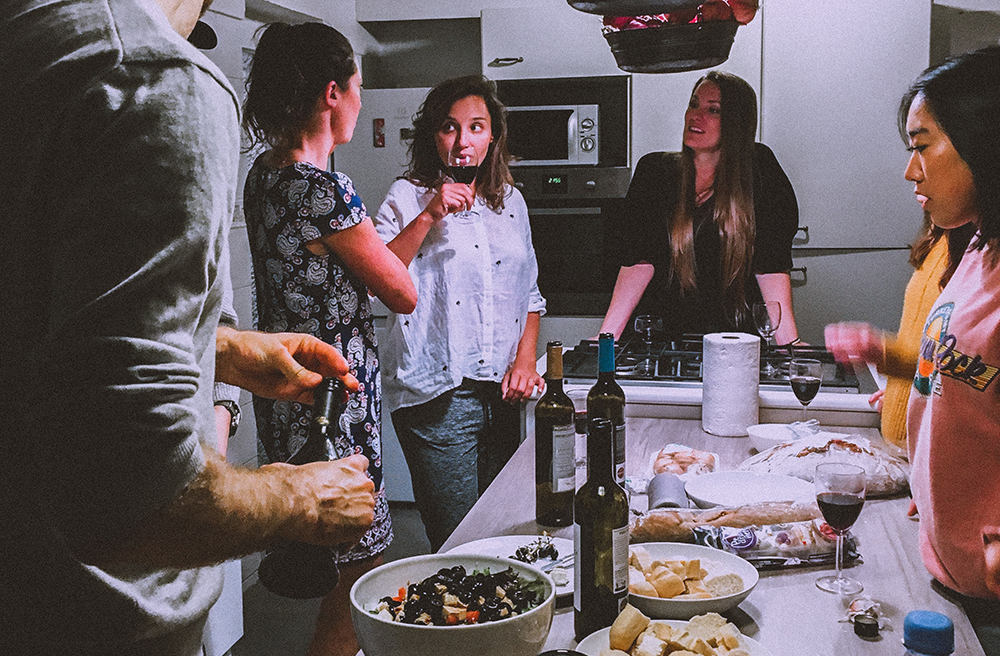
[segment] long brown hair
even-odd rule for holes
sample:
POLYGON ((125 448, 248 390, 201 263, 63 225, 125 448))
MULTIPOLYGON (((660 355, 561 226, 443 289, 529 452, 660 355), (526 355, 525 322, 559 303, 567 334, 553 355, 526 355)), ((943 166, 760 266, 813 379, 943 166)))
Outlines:
POLYGON ((505 207, 503 202, 506 191, 514 184, 509 168, 511 157, 507 145, 507 110, 498 98, 495 84, 480 74, 448 79, 434 87, 430 92, 414 118, 413 138, 409 148, 410 163, 404 177, 414 183, 427 188, 434 188, 442 183, 445 176, 444 166, 437 149, 435 135, 444 123, 454 103, 466 97, 475 96, 482 98, 489 112, 493 139, 485 159, 480 165, 476 180, 476 192, 492 210, 497 211, 505 207))
POLYGON ((916 268, 920 268, 937 242, 942 238, 947 239, 948 253, 947 265, 938 282, 939 289, 943 289, 953 275, 976 232, 976 226, 973 222, 953 229, 940 228, 929 221, 929 217, 925 217, 926 226, 924 232, 911 248, 909 263, 916 268))
MULTIPOLYGON (((721 122, 720 157, 714 180, 714 221, 721 239, 722 286, 726 304, 737 323, 747 310, 745 282, 752 260, 755 235, 755 218, 753 200, 753 157, 757 118, 756 94, 749 84, 737 76, 713 70, 697 81, 691 95, 704 81, 710 81, 719 87, 721 94, 721 122)), ((680 157, 680 178, 679 199, 670 226, 671 248, 672 252, 670 278, 677 278, 684 293, 697 288, 692 215, 695 209, 695 169, 693 152, 685 146, 680 157)))

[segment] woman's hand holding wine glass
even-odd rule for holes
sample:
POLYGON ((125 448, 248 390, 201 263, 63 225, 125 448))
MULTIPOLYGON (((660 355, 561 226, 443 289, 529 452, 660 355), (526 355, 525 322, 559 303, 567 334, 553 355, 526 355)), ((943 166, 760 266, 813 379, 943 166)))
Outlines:
POLYGON ((475 198, 473 185, 478 174, 479 164, 477 153, 464 153, 460 151, 450 153, 447 162, 449 176, 458 183, 466 185, 473 193, 472 198, 463 209, 454 214, 456 218, 465 221, 473 220, 476 215, 470 211, 475 198))
POLYGON ((841 574, 843 536, 856 521, 864 504, 866 487, 864 469, 860 466, 837 462, 826 462, 817 466, 814 475, 814 482, 818 505, 827 523, 837 534, 836 559, 836 575, 818 578, 816 584, 821 590, 843 595, 857 594, 863 590, 862 584, 841 574))

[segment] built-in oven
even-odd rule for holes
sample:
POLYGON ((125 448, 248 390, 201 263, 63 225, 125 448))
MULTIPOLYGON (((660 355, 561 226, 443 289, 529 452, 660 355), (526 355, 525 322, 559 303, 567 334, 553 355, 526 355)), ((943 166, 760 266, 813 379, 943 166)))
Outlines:
POLYGON ((532 237, 539 269, 538 286, 546 301, 549 316, 602 316, 606 312, 618 271, 611 253, 621 238, 620 224, 624 196, 630 180, 630 78, 625 76, 498 81, 498 95, 508 108, 508 134, 513 154, 522 160, 511 172, 528 205, 532 237), (570 122, 575 111, 578 128, 585 119, 587 132, 577 132, 577 160, 570 158, 570 122), (591 132, 595 142, 581 142, 591 132), (582 153, 588 153, 586 161, 581 161, 582 153))

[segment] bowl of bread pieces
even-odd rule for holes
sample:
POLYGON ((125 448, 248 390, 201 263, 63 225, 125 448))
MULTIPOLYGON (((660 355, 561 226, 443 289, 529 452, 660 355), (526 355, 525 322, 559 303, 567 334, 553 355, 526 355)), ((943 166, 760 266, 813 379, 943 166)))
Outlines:
POLYGON ((650 542, 631 546, 629 564, 629 603, 650 617, 658 619, 686 619, 709 612, 720 613, 734 608, 748 597, 758 582, 759 576, 753 565, 734 554, 704 546, 669 542, 650 542))
POLYGON ((611 627, 599 630, 583 639, 575 649, 581 653, 590 656, 770 656, 769 652, 758 642, 741 634, 737 627, 717 613, 708 613, 693 617, 688 621, 651 619, 629 603, 619 615, 611 627))

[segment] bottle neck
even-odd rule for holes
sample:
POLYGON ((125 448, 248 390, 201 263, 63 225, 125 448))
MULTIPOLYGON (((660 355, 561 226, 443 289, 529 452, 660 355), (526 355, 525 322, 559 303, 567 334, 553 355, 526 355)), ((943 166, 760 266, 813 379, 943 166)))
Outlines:
POLYGON ((599 342, 599 351, 598 355, 599 359, 598 365, 599 379, 614 378, 615 368, 614 339, 610 337, 606 337, 602 336, 599 342))
POLYGON ((546 375, 546 381, 547 391, 559 393, 563 392, 563 379, 559 378, 549 379, 546 375))
POLYGON ((587 438, 587 450, 588 482, 614 482, 613 459, 613 439, 610 427, 603 430, 594 430, 591 426, 587 438))

